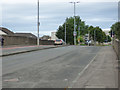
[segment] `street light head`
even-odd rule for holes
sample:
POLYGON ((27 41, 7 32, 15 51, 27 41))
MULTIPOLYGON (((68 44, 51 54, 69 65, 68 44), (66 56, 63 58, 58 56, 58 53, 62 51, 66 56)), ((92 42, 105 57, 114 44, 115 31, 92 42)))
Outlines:
POLYGON ((77 3, 81 3, 79 1, 77 2, 68 2, 71 3, 75 3, 73 4, 77 3))

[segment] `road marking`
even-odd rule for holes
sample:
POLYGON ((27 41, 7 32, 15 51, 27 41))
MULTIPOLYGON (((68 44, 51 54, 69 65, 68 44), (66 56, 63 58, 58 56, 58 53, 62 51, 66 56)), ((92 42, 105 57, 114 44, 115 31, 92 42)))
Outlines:
POLYGON ((85 68, 81 71, 72 83, 70 87, 71 89, 73 86, 77 81, 80 77, 87 69, 92 63, 95 59, 97 57, 98 53, 96 55, 85 68))

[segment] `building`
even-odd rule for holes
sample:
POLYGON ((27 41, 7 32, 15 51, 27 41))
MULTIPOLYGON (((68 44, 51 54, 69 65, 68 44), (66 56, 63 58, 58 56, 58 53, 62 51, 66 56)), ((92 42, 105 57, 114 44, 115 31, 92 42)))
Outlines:
POLYGON ((51 40, 55 40, 58 39, 56 35, 56 32, 51 32, 51 40))
POLYGON ((38 38, 36 36, 31 33, 15 33, 14 36, 18 36, 30 38, 38 38))
POLYGON ((40 39, 43 40, 51 40, 51 37, 47 35, 42 36, 40 39))
POLYGON ((14 33, 6 28, 0 27, 1 34, 2 33, 4 34, 2 35, 14 36, 14 33))
POLYGON ((0 36, 4 35, 8 35, 5 33, 4 33, 1 29, 0 32, 0 36))
POLYGON ((89 39, 89 34, 85 34, 84 39, 86 41, 90 40, 89 39))
POLYGON ((10 30, 6 28, 0 27, 0 34, 10 36, 18 36, 31 38, 38 38, 36 36, 31 33, 15 33, 10 30))
POLYGON ((107 31, 104 31, 106 35, 110 35, 109 30, 105 30, 107 31))

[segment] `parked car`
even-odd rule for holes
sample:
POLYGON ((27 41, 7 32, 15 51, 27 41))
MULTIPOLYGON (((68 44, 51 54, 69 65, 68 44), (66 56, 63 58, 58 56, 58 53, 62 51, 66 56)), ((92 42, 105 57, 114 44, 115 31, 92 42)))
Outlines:
POLYGON ((54 45, 62 45, 66 43, 61 39, 57 39, 56 41, 55 39, 54 45))

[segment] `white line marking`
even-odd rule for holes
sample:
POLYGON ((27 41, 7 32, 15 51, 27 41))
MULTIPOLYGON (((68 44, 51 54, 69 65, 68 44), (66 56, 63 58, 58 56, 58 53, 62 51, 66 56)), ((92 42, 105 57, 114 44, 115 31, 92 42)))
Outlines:
POLYGON ((90 65, 91 63, 92 65, 92 63, 95 59, 97 57, 98 53, 96 55, 85 68, 81 71, 73 82, 71 86, 70 85, 71 89, 73 86, 77 81, 80 77, 87 69, 90 65))

